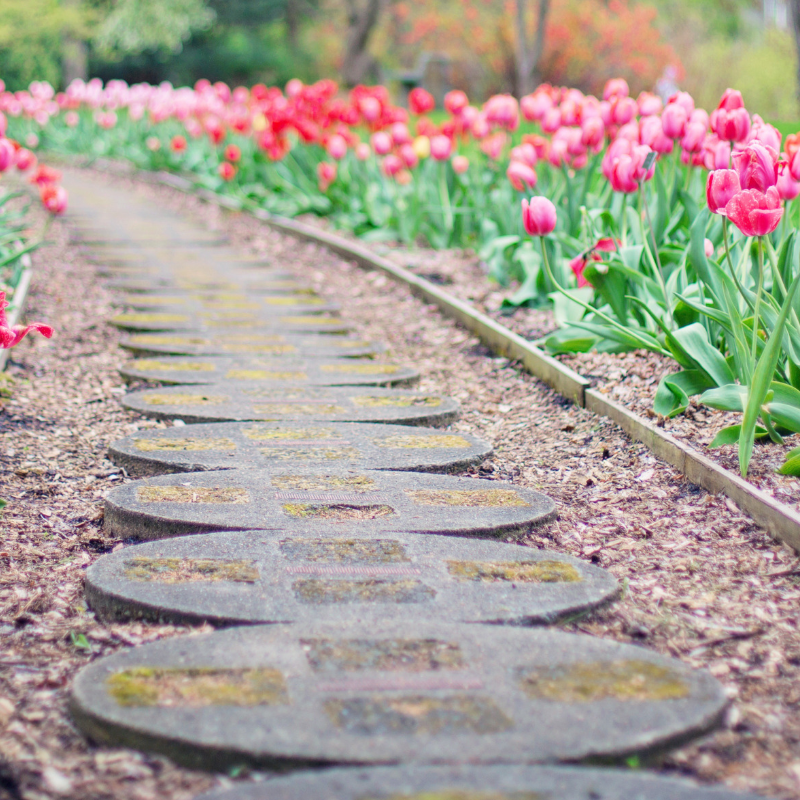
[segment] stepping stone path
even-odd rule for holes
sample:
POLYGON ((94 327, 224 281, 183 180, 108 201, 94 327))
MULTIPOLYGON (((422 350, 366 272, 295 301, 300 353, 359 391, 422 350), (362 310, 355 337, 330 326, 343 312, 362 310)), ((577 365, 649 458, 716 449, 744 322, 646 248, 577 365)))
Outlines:
POLYGON ((391 422, 409 425, 446 425, 456 419, 460 405, 454 399, 433 394, 369 388, 307 387, 289 382, 275 382, 268 386, 265 382, 228 382, 218 384, 175 386, 132 392, 123 399, 124 405, 149 417, 160 419, 180 418, 185 422, 243 421, 258 420, 275 421, 338 422, 391 422))
POLYGON ((549 767, 502 764, 486 766, 391 767, 332 769, 237 786, 233 789, 212 791, 199 796, 196 800, 353 800, 764 800, 754 795, 745 795, 717 788, 702 787, 687 780, 649 775, 641 772, 591 768, 549 767))
POLYGON ((226 329, 210 332, 201 330, 152 334, 142 333, 123 338, 120 343, 121 347, 138 355, 155 355, 220 356, 236 354, 294 358, 360 358, 369 357, 385 351, 385 347, 378 343, 367 342, 354 337, 313 335, 286 335, 274 332, 263 334, 226 329))
POLYGON ((437 536, 388 534, 377 537, 355 527, 338 533, 325 529, 322 536, 302 528, 296 531, 245 531, 191 536, 137 545, 103 557, 88 570, 86 578, 87 599, 94 610, 111 619, 143 618, 181 623, 247 624, 285 622, 336 622, 374 624, 437 620, 525 625, 548 623, 591 609, 612 599, 618 591, 617 581, 605 571, 565 555, 510 544, 437 536))
POLYGON ((234 385, 242 381, 259 382, 265 385, 277 382, 326 386, 411 384, 419 379, 419 370, 390 363, 362 360, 280 359, 246 356, 233 357, 176 357, 136 359, 127 363, 119 372, 125 379, 158 382, 164 384, 194 384, 227 383, 234 385))
POLYGON ((248 469, 167 475, 130 482, 111 491, 106 498, 104 519, 107 530, 123 538, 158 539, 206 531, 235 530, 280 530, 292 535, 305 531, 318 535, 334 535, 338 528, 351 525, 374 534, 392 531, 478 536, 523 536, 537 525, 555 518, 555 505, 551 499, 533 490, 493 481, 423 473, 335 469, 248 469))
POLYGON ((125 378, 178 385, 132 392, 122 403, 148 417, 184 422, 181 426, 141 431, 111 446, 109 457, 132 474, 153 476, 121 486, 108 495, 105 518, 109 531, 129 539, 157 539, 103 556, 87 571, 87 600, 100 615, 238 626, 212 634, 163 640, 97 660, 77 674, 71 707, 78 726, 94 741, 155 751, 197 768, 349 766, 204 795, 204 800, 551 800, 678 800, 744 797, 663 778, 608 770, 528 766, 545 762, 615 759, 666 749, 715 727, 725 710, 725 694, 712 676, 642 648, 538 627, 614 600, 618 582, 605 571, 565 555, 476 537, 518 536, 555 516, 554 502, 540 493, 505 483, 429 473, 460 470, 488 455, 492 446, 466 434, 415 426, 447 425, 458 416, 458 402, 436 394, 370 387, 417 379, 416 369, 370 360, 386 347, 348 334, 351 325, 290 271, 291 264, 243 257, 220 235, 122 189, 74 175, 69 177, 74 236, 119 297, 122 313, 108 322, 128 331, 120 346, 138 356, 121 369, 125 378))
POLYGON ((350 468, 405 470, 424 472, 456 472, 480 462, 492 452, 491 445, 469 434, 444 432, 439 429, 381 424, 327 423, 323 425, 300 425, 288 423, 220 423, 145 430, 111 444, 108 457, 132 476, 142 476, 224 469, 261 469, 275 465, 296 471, 310 467, 346 466, 350 468))
POLYGON ((545 629, 416 621, 405 623, 323 625, 318 623, 246 626, 203 636, 178 637, 124 651, 85 667, 73 684, 72 709, 78 724, 98 742, 156 750, 188 765, 219 769, 242 764, 276 767, 335 764, 438 763, 534 763, 620 756, 663 749, 714 727, 728 704, 721 686, 707 673, 692 670, 680 662, 637 647, 545 629))

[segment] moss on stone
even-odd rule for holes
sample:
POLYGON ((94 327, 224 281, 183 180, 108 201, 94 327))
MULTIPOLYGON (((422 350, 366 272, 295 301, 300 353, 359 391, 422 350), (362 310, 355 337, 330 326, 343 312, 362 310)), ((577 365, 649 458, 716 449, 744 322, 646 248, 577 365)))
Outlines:
POLYGON ((306 440, 338 438, 334 430, 329 428, 252 428, 243 430, 243 435, 252 440, 306 440))
POLYGON ((395 514, 393 507, 386 505, 370 505, 360 506, 340 504, 292 503, 282 505, 283 512, 288 516, 298 519, 321 520, 334 522, 367 520, 376 519, 395 514))
POLYGON ((143 395, 142 401, 148 405, 158 405, 181 406, 187 405, 194 406, 205 406, 218 405, 226 402, 230 399, 226 396, 194 394, 183 394, 179 393, 171 394, 156 394, 143 395))
POLYGON ((406 490, 406 495, 414 502, 423 505, 469 507, 526 507, 530 505, 513 490, 493 489, 489 490, 406 490))
POLYGON ((324 538, 320 539, 285 539, 280 542, 281 552, 287 560, 295 562, 331 563, 336 564, 369 564, 410 563, 404 546, 396 540, 382 539, 357 539, 324 538))
POLYGON ((183 314, 155 313, 130 313, 117 315, 110 321, 115 324, 153 324, 189 322, 190 316, 183 314))
POLYGON ((462 669, 466 663, 458 643, 428 639, 302 639, 301 643, 309 663, 315 672, 359 671, 366 670, 412 672, 462 669))
POLYGON ((298 381, 308 381, 308 375, 303 372, 274 371, 260 370, 230 369, 225 376, 226 379, 235 380, 273 380, 298 381))
POLYGON ((300 403, 294 404, 271 403, 254 405, 253 409, 254 413, 262 414, 301 415, 331 415, 339 413, 343 413, 346 409, 341 406, 333 404, 304 404, 300 403))
POLYGON ((303 579, 294 582, 292 587, 296 598, 302 603, 316 605, 358 603, 409 603, 424 602, 436 596, 435 590, 419 581, 410 579, 364 579, 349 580, 333 579, 303 579))
POLYGON ((156 668, 140 667, 115 673, 106 680, 106 687, 109 694, 120 706, 129 707, 199 708, 218 705, 248 707, 253 706, 286 704, 290 702, 285 680, 282 672, 270 668, 244 669, 188 668, 156 668))
POLYGON ((298 349, 292 345, 261 345, 233 344, 223 343, 219 346, 227 352, 236 353, 251 353, 275 355, 293 353, 298 349))
POLYGON ((425 449, 448 448, 466 448, 471 445, 464 437, 453 434, 421 435, 396 435, 372 439, 373 443, 379 447, 392 448, 425 449))
POLYGON ((227 451, 236 450, 236 443, 230 439, 224 438, 164 438, 134 439, 134 444, 139 451, 146 452, 172 452, 195 451, 207 451, 222 450, 227 451))
POLYGON ((382 397, 364 395, 366 396, 356 396, 350 397, 355 406, 370 408, 383 407, 437 407, 442 404, 441 398, 420 396, 413 397, 407 396, 386 396, 382 397))
POLYGON ((363 475, 276 475, 271 478, 272 485, 277 489, 282 490, 311 491, 344 490, 361 493, 373 491, 377 488, 373 479, 363 475))
POLYGON ((484 582, 545 583, 581 582, 582 578, 575 567, 564 562, 549 560, 542 561, 510 562, 447 561, 448 573, 457 579, 484 582))
POLYGON ((250 496, 246 489, 234 487, 215 488, 211 487, 175 486, 145 486, 137 488, 136 495, 139 502, 179 503, 216 504, 246 504, 250 502, 250 496))
POLYGON ((351 447, 331 447, 327 448, 317 447, 288 447, 284 448, 276 447, 260 448, 261 454, 268 459, 279 461, 315 461, 322 462, 347 460, 351 461, 358 459, 361 455, 360 451, 351 447))
POLYGON ((208 345, 210 342, 207 338, 183 336, 169 336, 145 334, 130 336, 130 342, 135 344, 150 345, 156 346, 157 345, 208 345))
POLYGON ((401 368, 396 365, 382 364, 371 364, 349 363, 347 364, 329 364, 321 366, 321 371, 329 373, 340 373, 370 375, 380 375, 384 374, 388 375, 395 374, 401 368))
POLYGON ((212 363, 196 361, 198 362, 187 361, 181 362, 169 362, 153 359, 139 359, 131 362, 130 366, 136 370, 145 371, 199 371, 208 372, 216 370, 216 366, 212 363))
POLYGON ((172 558, 157 558, 137 557, 126 560, 123 567, 125 577, 129 580, 145 582, 154 582, 172 584, 214 581, 253 583, 259 579, 259 573, 253 561, 243 560, 172 558))
POLYGON ((689 686, 681 676, 672 669, 643 660, 621 660, 608 662, 599 661, 538 668, 521 675, 520 685, 525 694, 532 699, 537 699, 568 703, 593 702, 609 699, 625 701, 660 701, 683 698, 689 696, 689 686))

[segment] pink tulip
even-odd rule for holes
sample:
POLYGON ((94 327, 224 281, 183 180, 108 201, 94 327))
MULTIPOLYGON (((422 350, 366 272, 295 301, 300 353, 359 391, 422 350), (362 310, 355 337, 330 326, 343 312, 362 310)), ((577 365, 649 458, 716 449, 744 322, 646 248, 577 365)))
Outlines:
POLYGON ((640 143, 647 145, 660 154, 667 154, 672 152, 674 148, 674 144, 673 140, 664 134, 660 116, 649 116, 641 120, 639 139, 640 143))
POLYGON ((80 122, 80 118, 77 112, 71 110, 66 113, 64 118, 66 126, 73 128, 77 126, 80 122))
POLYGON ((637 105, 635 99, 628 97, 624 97, 616 99, 612 104, 612 117, 614 124, 623 125, 631 121, 637 113, 637 105))
POLYGON ((435 108, 435 101, 433 95, 422 87, 415 87, 409 94, 408 101, 411 112, 415 115, 419 115, 426 114, 435 108))
POLYGON ((593 116, 583 121, 581 127, 581 140, 584 145, 592 150, 601 147, 605 138, 605 126, 602 120, 599 116, 593 116))
POLYGON ((744 102, 741 92, 728 88, 723 94, 717 109, 722 109, 729 111, 744 108, 744 102))
POLYGON ((487 100, 483 108, 486 118, 489 123, 494 124, 512 131, 516 130, 519 124, 519 105, 516 99, 510 95, 494 95, 487 100))
POLYGON ((532 168, 537 164, 538 158, 535 147, 527 141, 522 144, 513 148, 510 153, 510 160, 521 162, 532 168))
POLYGON ((713 128, 721 140, 733 142, 740 142, 746 139, 750 130, 750 117, 748 112, 743 108, 739 108, 729 111, 722 109, 715 110, 712 115, 712 122, 713 128))
POLYGON ((536 184, 538 179, 535 170, 527 164, 516 161, 512 161, 507 169, 506 174, 514 189, 519 192, 523 192, 528 188, 533 188, 536 184))
POLYGON ((452 158, 451 164, 453 169, 456 174, 463 174, 467 172, 469 168, 469 161, 467 157, 462 155, 457 155, 452 158))
POLYGON ((687 118, 692 114, 695 109, 695 103, 691 95, 686 92, 678 92, 669 99, 669 104, 676 104, 682 106, 686 112, 687 118))
POLYGON ((660 115, 663 108, 663 102, 659 96, 648 92, 641 92, 637 100, 638 112, 641 117, 660 115))
POLYGON ((712 242, 708 238, 704 238, 704 253, 707 258, 711 258, 714 254, 714 246, 712 242))
POLYGON ((535 93, 522 97, 520 101, 520 108, 524 117, 528 121, 537 121, 541 120, 546 112, 553 108, 554 104, 552 99, 545 91, 537 91, 535 93))
POLYGON ((19 325, 11 326, 9 325, 5 310, 9 304, 6 300, 6 293, 0 290, 0 348, 7 349, 16 345, 31 331, 36 330, 48 339, 53 335, 53 329, 49 326, 42 323, 33 323, 26 326, 19 325))
POLYGON ((370 156, 372 152, 370 146, 363 142, 361 142, 356 145, 355 150, 355 155, 358 160, 363 161, 367 160, 370 156))
POLYGON ((604 87, 603 100, 608 101, 618 98, 627 97, 630 93, 628 84, 623 78, 616 78, 608 80, 604 87))
POLYGON ((398 155, 391 153, 384 158, 382 165, 382 169, 385 175, 391 177, 399 173, 403 168, 403 162, 398 155))
POLYGON ((778 153, 771 148, 754 141, 749 144, 744 150, 736 152, 732 156, 734 167, 738 172, 742 190, 748 190, 753 189, 763 193, 771 186, 776 184, 778 176, 778 153))
POLYGON ((706 133, 706 127, 699 122, 690 123, 686 125, 686 131, 681 142, 681 147, 685 150, 691 153, 696 153, 702 151, 706 133))
POLYGON ((734 195, 725 207, 726 216, 747 236, 763 236, 772 233, 777 227, 783 215, 779 193, 775 186, 770 186, 765 193, 754 189, 744 190, 734 195))
POLYGON ((37 160, 35 155, 29 150, 22 147, 16 154, 16 166, 19 171, 26 171, 35 165, 37 160))
POLYGON ((378 131, 372 135, 371 140, 372 147, 376 154, 381 155, 386 155, 391 151, 393 144, 390 135, 384 131, 378 131))
POLYGON ((557 213, 556 208, 550 200, 542 196, 535 196, 529 201, 523 198, 522 203, 523 224, 527 233, 532 236, 544 236, 550 234, 555 229, 557 222, 557 213))
POLYGON ((756 140, 767 146, 772 148, 776 151, 780 151, 782 135, 775 127, 765 122, 756 114, 753 118, 753 124, 748 138, 748 142, 756 140))
POLYGON ((680 139, 684 134, 688 116, 686 109, 682 105, 675 103, 669 103, 662 113, 661 118, 662 126, 664 134, 671 139, 680 139))
POLYGON ((431 152, 431 156, 438 161, 444 161, 449 159, 453 148, 452 140, 448 137, 441 134, 432 137, 430 142, 431 152))
POLYGON ((68 201, 68 196, 67 192, 63 187, 52 184, 48 184, 40 188, 40 197, 42 204, 46 210, 55 215, 62 214, 66 210, 68 201))
POLYGON ((696 108, 689 116, 688 123, 701 123, 707 131, 709 127, 710 121, 709 114, 704 109, 696 108))
POLYGON ((326 149, 327 152, 330 157, 336 160, 340 160, 346 155, 348 148, 347 142, 344 137, 339 134, 334 134, 328 141, 326 149))
POLYGON ((561 126, 562 121, 561 116, 561 110, 554 106, 545 112, 540 121, 541 128, 546 133, 555 133, 561 126))
POLYGON ((381 105, 379 100, 373 97, 368 96, 360 99, 358 106, 360 112, 362 116, 367 123, 374 123, 380 118, 381 112, 381 105))
POLYGON ((412 143, 404 143, 399 149, 399 156, 405 166, 410 169, 415 168, 419 162, 419 158, 412 143))
POLYGON ((467 96, 462 90, 452 90, 445 95, 444 100, 444 108, 453 116, 459 116, 464 109, 470 104, 467 96))
POLYGON ((236 166, 226 161, 219 163, 218 172, 221 178, 226 182, 230 181, 235 177, 237 170, 236 166))
POLYGON ((475 118, 471 126, 472 133, 475 138, 480 140, 489 135, 490 127, 485 115, 483 112, 479 112, 475 118))
POLYGON ((708 207, 714 214, 724 214, 726 206, 733 196, 741 191, 741 187, 738 173, 734 170, 728 169, 719 169, 709 173, 707 180, 706 195, 708 207))
POLYGON ((14 163, 15 155, 15 150, 13 144, 7 139, 0 139, 0 172, 5 172, 14 163))
POLYGON ((336 179, 338 171, 336 163, 324 162, 320 162, 317 166, 318 184, 321 192, 326 192, 329 187, 336 179))
POLYGON ((780 173, 776 185, 778 192, 782 200, 794 200, 800 193, 800 182, 793 177, 789 169, 783 169, 780 173))
POLYGON ((404 122, 395 122, 390 129, 390 133, 392 140, 395 145, 403 145, 411 142, 412 140, 408 127, 404 122))

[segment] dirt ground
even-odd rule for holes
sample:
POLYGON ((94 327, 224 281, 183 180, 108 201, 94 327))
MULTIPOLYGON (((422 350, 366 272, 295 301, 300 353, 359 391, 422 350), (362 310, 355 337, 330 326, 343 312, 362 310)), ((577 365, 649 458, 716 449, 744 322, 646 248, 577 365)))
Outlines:
MULTIPOLYGON (((388 341, 394 360, 415 365, 423 374, 421 389, 451 394, 462 403, 462 418, 451 427, 494 441, 497 453, 472 473, 542 490, 557 501, 560 518, 524 543, 571 553, 610 569, 625 585, 624 599, 565 628, 642 645, 711 671, 726 687, 732 703, 721 730, 664 758, 651 767, 773 797, 794 798, 800 794, 800 636, 797 628, 800 593, 800 563, 794 553, 777 544, 729 501, 706 493, 623 435, 614 425, 570 404, 504 358, 494 358, 474 338, 379 273, 365 272, 319 248, 276 233, 246 215, 227 213, 171 190, 113 177, 113 182, 147 199, 184 211, 205 227, 224 230, 244 252, 257 253, 291 269, 341 307, 363 336, 388 341)), ((125 388, 115 369, 125 360, 116 331, 104 322, 122 305, 105 289, 59 220, 50 231, 55 244, 35 254, 36 277, 26 316, 52 324, 58 332, 50 342, 32 336, 13 351, 0 409, 0 495, 10 502, 0 514, 0 799, 185 800, 211 786, 230 785, 232 779, 188 771, 158 757, 88 745, 71 725, 67 707, 69 681, 82 664, 118 649, 165 636, 192 635, 188 629, 137 623, 108 625, 98 622, 82 601, 83 570, 101 554, 122 545, 102 534, 102 496, 126 477, 103 457, 110 441, 152 424, 123 409, 118 401, 125 388)))

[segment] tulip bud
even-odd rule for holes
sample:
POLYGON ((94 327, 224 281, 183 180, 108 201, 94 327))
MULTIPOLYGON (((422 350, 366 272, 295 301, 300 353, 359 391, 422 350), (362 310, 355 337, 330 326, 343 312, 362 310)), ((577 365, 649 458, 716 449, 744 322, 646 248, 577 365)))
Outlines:
POLYGON ((363 161, 367 160, 370 156, 372 151, 369 145, 363 142, 361 142, 356 145, 355 151, 355 155, 358 160, 363 161))
POLYGON ((550 200, 542 196, 534 196, 529 202, 526 198, 522 200, 522 210, 523 224, 527 233, 532 236, 544 236, 550 234, 555 229, 557 222, 557 213, 556 208, 550 200))
POLYGON ((456 174, 465 174, 469 168, 469 161, 467 157, 462 155, 457 155, 452 158, 451 164, 453 169, 456 174))
POLYGON ((386 155, 392 150, 392 140, 389 134, 383 131, 378 131, 372 135, 371 140, 372 147, 376 154, 381 155, 386 155))
POLYGON ((431 153, 431 142, 429 137, 423 135, 415 138, 412 145, 416 154, 421 160, 429 157, 431 153))
POLYGON ((706 257, 709 258, 713 256, 714 252, 714 246, 712 242, 708 238, 704 238, 704 252, 706 257))
POLYGON ((706 193, 708 206, 712 213, 721 214, 724 210, 731 198, 741 190, 739 175, 735 170, 725 169, 719 169, 709 173, 707 181, 706 193))
POLYGON ((329 155, 336 160, 340 160, 346 155, 348 147, 345 138, 338 134, 334 134, 328 141, 326 149, 329 155))
POLYGON ((444 161, 449 159, 453 149, 452 140, 448 137, 440 134, 433 137, 430 141, 430 153, 433 158, 438 161, 444 161))

